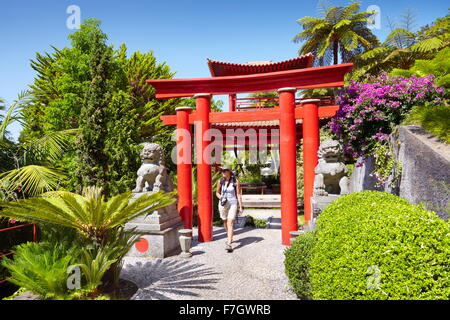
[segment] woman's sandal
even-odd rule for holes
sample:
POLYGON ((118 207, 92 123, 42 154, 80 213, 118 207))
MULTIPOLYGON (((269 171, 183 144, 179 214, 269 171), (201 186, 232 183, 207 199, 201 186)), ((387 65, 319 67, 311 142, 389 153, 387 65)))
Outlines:
POLYGON ((226 249, 228 252, 232 252, 233 250, 231 246, 232 245, 227 243, 226 245, 226 249))

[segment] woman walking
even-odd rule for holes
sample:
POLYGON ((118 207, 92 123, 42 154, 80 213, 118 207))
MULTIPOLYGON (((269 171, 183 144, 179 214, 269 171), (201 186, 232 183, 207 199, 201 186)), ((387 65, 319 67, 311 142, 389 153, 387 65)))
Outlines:
POLYGON ((216 189, 216 195, 219 199, 218 207, 221 219, 224 221, 224 225, 227 235, 226 249, 228 252, 232 252, 233 228, 233 224, 239 209, 239 213, 243 213, 241 190, 239 182, 233 174, 229 167, 221 167, 223 177, 217 182, 216 189))

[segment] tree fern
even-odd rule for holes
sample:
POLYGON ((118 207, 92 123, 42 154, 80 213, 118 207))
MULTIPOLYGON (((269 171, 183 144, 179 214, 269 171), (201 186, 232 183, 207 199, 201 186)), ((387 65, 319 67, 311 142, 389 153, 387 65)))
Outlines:
POLYGON ((315 64, 320 65, 331 63, 337 64, 339 55, 342 62, 350 62, 354 55, 360 52, 362 48, 366 50, 377 45, 378 41, 371 31, 367 28, 366 24, 369 20, 373 12, 359 12, 360 8, 360 2, 354 1, 347 6, 343 7, 326 5, 321 8, 321 18, 311 17, 307 16, 296 21, 302 27, 303 31, 296 35, 293 39, 294 42, 303 42, 299 50, 299 54, 305 54, 310 52, 315 54, 315 64))

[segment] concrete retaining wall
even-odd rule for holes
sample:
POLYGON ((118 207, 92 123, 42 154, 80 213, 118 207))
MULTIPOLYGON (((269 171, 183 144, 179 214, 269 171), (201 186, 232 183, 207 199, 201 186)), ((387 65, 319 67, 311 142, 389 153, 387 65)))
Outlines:
POLYGON ((450 146, 440 141, 435 137, 418 126, 401 126, 396 134, 392 134, 391 138, 398 142, 394 151, 398 160, 402 163, 402 173, 400 181, 393 187, 384 186, 380 187, 376 187, 376 179, 369 175, 373 170, 373 158, 367 159, 362 167, 355 168, 350 179, 350 190, 353 192, 364 190, 376 190, 389 192, 400 196, 415 204, 424 202, 428 209, 435 210, 442 219, 449 219, 450 183, 450 146))

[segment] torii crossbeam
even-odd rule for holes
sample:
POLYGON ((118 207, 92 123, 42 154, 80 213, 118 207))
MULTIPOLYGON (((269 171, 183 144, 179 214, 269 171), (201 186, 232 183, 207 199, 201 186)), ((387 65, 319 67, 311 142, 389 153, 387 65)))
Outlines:
MULTIPOLYGON (((156 91, 156 98, 161 99, 191 97, 196 98, 196 111, 192 112, 191 108, 181 107, 176 109, 176 115, 167 115, 160 117, 165 125, 177 125, 177 132, 191 132, 191 124, 196 126, 196 151, 198 203, 198 219, 199 241, 212 241, 212 199, 211 162, 205 152, 211 143, 207 137, 208 130, 226 123, 236 123, 266 121, 274 121, 279 129, 280 169, 282 237, 282 244, 289 245, 290 239, 290 232, 298 229, 298 223, 296 161, 297 129, 299 129, 303 142, 304 188, 304 212, 306 225, 311 219, 311 201, 314 179, 314 169, 318 161, 317 153, 319 146, 319 119, 333 117, 339 106, 319 106, 320 99, 303 100, 296 105, 295 94, 298 89, 306 89, 339 87, 344 85, 344 75, 352 69, 351 63, 320 67, 310 67, 312 62, 311 54, 283 62, 266 64, 258 67, 214 62, 217 67, 216 71, 210 59, 211 78, 176 79, 162 79, 146 80, 156 91), (246 111, 235 111, 235 105, 230 105, 230 112, 211 112, 210 104, 212 95, 219 94, 230 94, 230 101, 234 101, 237 93, 276 91, 280 94, 278 106, 270 109, 246 111), (214 71, 220 74, 234 74, 215 77, 214 71)), ((177 134, 177 172, 178 180, 179 212, 187 228, 192 228, 192 165, 190 161, 192 140, 181 134, 177 134), (188 164, 180 159, 189 158, 188 164)))

